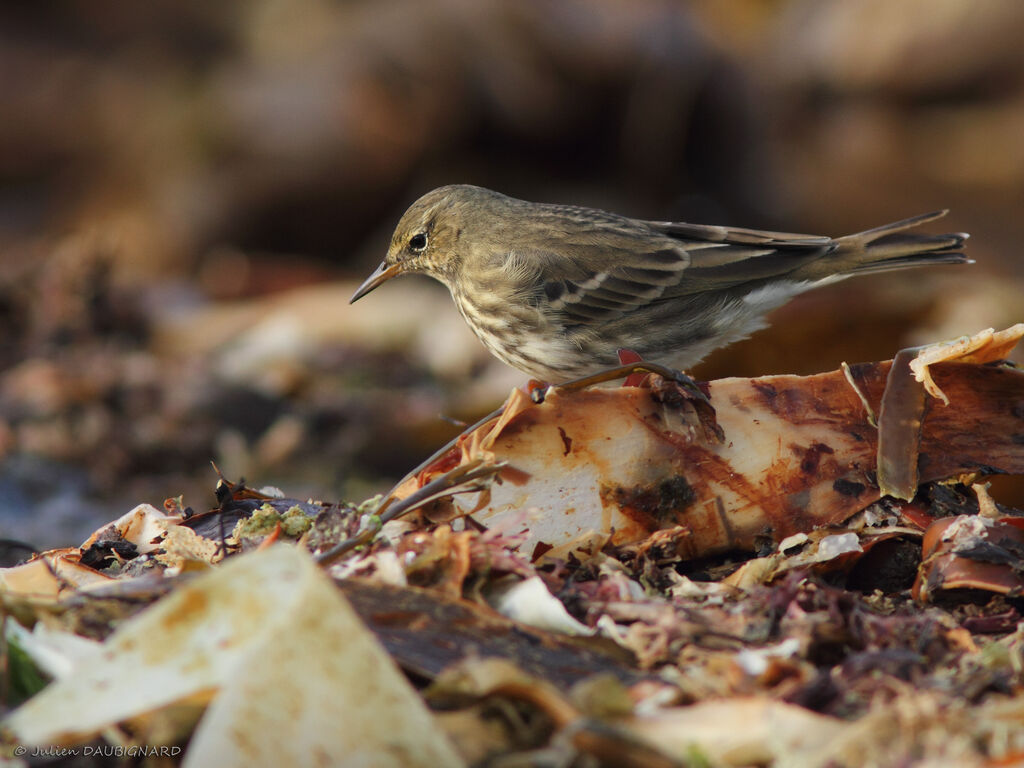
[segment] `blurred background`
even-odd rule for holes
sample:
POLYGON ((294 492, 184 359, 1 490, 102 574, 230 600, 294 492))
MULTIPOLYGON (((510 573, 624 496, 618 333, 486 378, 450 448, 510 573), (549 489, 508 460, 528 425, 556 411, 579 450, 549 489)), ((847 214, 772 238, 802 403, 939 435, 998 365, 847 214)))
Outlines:
MULTIPOLYGON (((1023 321, 1024 259, 1024 5, 1017 0, 465 0, 153 0, 62 0, 0 6, 0 534, 42 546, 76 544, 96 526, 140 504, 179 495, 198 511, 213 505, 214 460, 228 478, 278 486, 290 496, 358 500, 384 489, 474 418, 490 410, 523 378, 491 359, 465 328, 442 287, 414 277, 396 281, 350 308, 353 287, 381 260, 392 228, 407 205, 428 189, 451 182, 476 183, 531 200, 595 205, 633 216, 842 235, 939 207, 953 211, 939 226, 972 233, 969 251, 978 264, 859 279, 805 296, 775 314, 772 328, 715 355, 693 372, 700 377, 817 372, 849 362, 889 358, 899 348, 1023 321)), ((1021 503, 1022 491, 1007 486, 999 501, 1021 503)))

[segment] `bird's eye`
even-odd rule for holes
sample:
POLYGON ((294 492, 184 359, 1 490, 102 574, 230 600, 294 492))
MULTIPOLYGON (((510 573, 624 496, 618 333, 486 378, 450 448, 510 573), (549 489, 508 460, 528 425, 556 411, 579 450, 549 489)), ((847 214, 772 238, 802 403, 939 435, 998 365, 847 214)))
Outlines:
POLYGON ((418 253, 424 251, 427 246, 427 236, 423 233, 418 233, 413 235, 409 242, 409 249, 418 253))

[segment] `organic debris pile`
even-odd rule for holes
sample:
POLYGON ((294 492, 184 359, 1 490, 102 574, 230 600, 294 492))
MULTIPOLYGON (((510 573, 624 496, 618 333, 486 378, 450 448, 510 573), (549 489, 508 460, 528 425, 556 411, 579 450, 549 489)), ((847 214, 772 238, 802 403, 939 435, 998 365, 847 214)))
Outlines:
POLYGON ((199 515, 170 499, 162 510, 143 504, 97 532, 80 547, 49 551, 0 574, 6 619, 6 650, 7 744, 85 749, 112 746, 159 761, 188 765, 327 762, 374 765, 783 766, 931 764, 971 766, 1024 760, 1024 576, 1024 513, 1001 506, 990 496, 985 476, 1024 473, 1024 373, 1000 361, 1024 333, 1020 326, 817 376, 719 380, 697 387, 663 370, 616 389, 569 386, 513 393, 501 411, 474 426, 408 476, 391 495, 359 505, 299 501, 221 480, 216 509, 199 515))

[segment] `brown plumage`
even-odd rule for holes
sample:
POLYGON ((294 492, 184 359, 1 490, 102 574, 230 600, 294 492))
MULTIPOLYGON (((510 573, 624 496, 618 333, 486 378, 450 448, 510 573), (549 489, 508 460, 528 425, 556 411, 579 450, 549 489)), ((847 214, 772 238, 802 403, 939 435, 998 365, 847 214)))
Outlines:
POLYGON ((925 265, 970 262, 961 252, 967 234, 911 234, 906 230, 942 217, 946 211, 930 213, 845 237, 835 238, 682 223, 643 221, 589 208, 526 202, 475 186, 455 185, 432 190, 414 203, 399 220, 385 260, 354 294, 353 302, 399 273, 425 273, 446 284, 464 318, 483 343, 504 362, 530 375, 555 384, 617 365, 617 349, 631 349, 648 360, 680 368, 694 365, 713 350, 744 337, 765 325, 764 315, 801 292, 852 275, 925 265))

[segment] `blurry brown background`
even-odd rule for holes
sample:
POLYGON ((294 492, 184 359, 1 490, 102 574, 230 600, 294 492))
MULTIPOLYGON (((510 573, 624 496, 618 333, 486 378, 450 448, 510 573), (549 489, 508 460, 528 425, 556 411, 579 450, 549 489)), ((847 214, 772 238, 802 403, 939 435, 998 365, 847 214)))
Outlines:
POLYGON ((521 377, 492 361, 464 328, 441 287, 412 278, 389 285, 353 307, 346 305, 355 283, 380 261, 393 224, 410 201, 439 184, 470 181, 527 199, 591 204, 631 215, 840 235, 937 208, 953 209, 943 226, 972 233, 969 250, 979 264, 855 280, 808 296, 776 313, 773 328, 716 355, 694 372, 703 377, 831 370, 841 362, 889 358, 898 348, 1023 321, 1024 235, 1024 5, 1016 0, 704 0, 700 2, 523 0, 229 0, 69 1, 0 6, 0 535, 44 545, 76 543, 96 525, 140 503, 180 494, 198 510, 213 504, 211 458, 229 478, 279 486, 289 495, 356 500, 382 490, 471 419, 492 408, 521 377))

